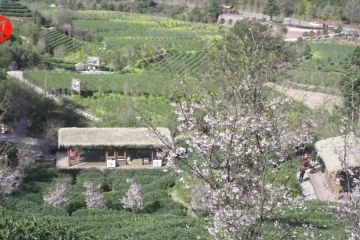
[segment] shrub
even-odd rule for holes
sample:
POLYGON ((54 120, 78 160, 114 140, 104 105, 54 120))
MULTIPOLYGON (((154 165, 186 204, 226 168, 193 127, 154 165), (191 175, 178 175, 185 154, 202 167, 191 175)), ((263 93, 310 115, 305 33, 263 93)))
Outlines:
POLYGON ((84 182, 84 186, 86 190, 85 193, 86 208, 105 208, 105 204, 103 195, 99 192, 101 185, 96 185, 92 182, 90 180, 87 180, 84 182))
POLYGON ((60 239, 64 240, 83 239, 94 239, 96 238, 88 234, 84 234, 83 232, 75 231, 71 227, 67 226, 65 227, 52 224, 47 220, 39 219, 34 218, 29 220, 27 219, 13 219, 0 219, 0 239, 37 239, 56 240, 60 239))
POLYGON ((132 212, 136 212, 142 209, 143 209, 143 196, 144 194, 141 185, 140 185, 136 183, 131 183, 131 184, 127 193, 122 197, 121 202, 125 208, 131 209, 132 212))
POLYGON ((69 201, 68 194, 68 188, 65 183, 61 183, 56 185, 55 189, 48 194, 43 197, 44 202, 55 207, 65 207, 67 206, 69 201))

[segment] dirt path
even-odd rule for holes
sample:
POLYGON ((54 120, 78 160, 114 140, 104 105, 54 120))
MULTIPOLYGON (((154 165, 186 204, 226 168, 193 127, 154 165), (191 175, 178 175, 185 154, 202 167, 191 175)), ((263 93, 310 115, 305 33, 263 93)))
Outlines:
POLYGON ((275 90, 285 94, 287 96, 292 98, 297 101, 301 102, 308 107, 312 109, 320 109, 322 108, 331 111, 333 110, 334 106, 341 106, 343 103, 342 97, 332 95, 319 92, 307 91, 299 89, 292 88, 290 87, 286 87, 270 83, 265 84, 275 90))
MULTIPOLYGON (((28 80, 23 77, 23 72, 21 71, 8 71, 7 74, 11 77, 12 77, 25 84, 33 88, 35 91, 36 92, 42 95, 44 95, 48 98, 54 101, 56 104, 61 105, 62 103, 61 99, 58 98, 52 95, 47 94, 43 89, 39 87, 32 83, 28 80)), ((98 122, 102 120, 101 119, 78 108, 74 108, 74 107, 70 105, 66 105, 67 108, 73 111, 87 119, 98 122)))

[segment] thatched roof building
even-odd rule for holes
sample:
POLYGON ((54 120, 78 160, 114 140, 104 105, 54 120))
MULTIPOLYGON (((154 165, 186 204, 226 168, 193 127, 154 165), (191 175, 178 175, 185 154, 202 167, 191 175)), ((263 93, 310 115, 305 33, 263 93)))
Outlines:
POLYGON ((157 128, 157 132, 161 137, 157 136, 153 131, 147 128, 61 128, 58 132, 58 143, 59 147, 100 147, 104 146, 134 148, 160 148, 165 146, 164 141, 172 144, 172 139, 169 128, 157 128))
MULTIPOLYGON (((343 169, 341 161, 344 157, 345 138, 342 135, 337 137, 330 138, 323 140, 319 141, 315 143, 315 147, 319 155, 324 162, 327 170, 332 173, 339 171, 343 169)), ((347 154, 346 161, 348 167, 352 168, 356 167, 360 167, 360 138, 356 137, 352 135, 348 135, 346 142, 347 148, 346 156, 347 154)))

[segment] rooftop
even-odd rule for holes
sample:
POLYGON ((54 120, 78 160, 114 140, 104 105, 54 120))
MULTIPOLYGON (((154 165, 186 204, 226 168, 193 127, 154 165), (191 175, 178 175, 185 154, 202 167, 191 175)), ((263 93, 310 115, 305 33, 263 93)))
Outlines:
POLYGON ((61 146, 68 147, 72 146, 89 147, 102 146, 125 147, 142 148, 148 147, 159 148, 172 143, 172 139, 169 128, 156 128, 156 132, 148 128, 61 128, 58 132, 58 144, 60 148, 61 146))

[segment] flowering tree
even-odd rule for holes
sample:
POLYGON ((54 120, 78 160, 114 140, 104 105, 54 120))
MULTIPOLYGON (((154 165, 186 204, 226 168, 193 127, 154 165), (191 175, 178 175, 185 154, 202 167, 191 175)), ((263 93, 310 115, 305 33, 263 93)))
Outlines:
POLYGON ((86 190, 85 192, 85 196, 86 204, 87 208, 105 208, 105 204, 103 195, 99 192, 100 186, 101 185, 96 185, 92 182, 90 180, 86 180, 84 183, 84 186, 86 190))
MULTIPOLYGON (((343 146, 335 147, 335 151, 338 155, 341 163, 342 171, 340 183, 343 191, 342 192, 341 205, 330 208, 335 212, 338 219, 345 219, 349 224, 347 230, 349 234, 349 239, 360 239, 360 172, 360 168, 349 167, 350 155, 357 154, 360 142, 358 136, 359 122, 352 117, 351 118, 345 117, 341 118, 340 127, 340 133, 342 134, 343 146)), ((347 110, 345 105, 345 111, 347 110)))
POLYGON ((4 197, 6 196, 17 190, 19 186, 23 179, 23 174, 21 171, 8 168, 3 168, 1 169, 0 170, 0 204, 4 197))
POLYGON ((267 178, 267 172, 271 170, 275 172, 282 162, 311 142, 310 123, 292 121, 289 114, 291 107, 291 101, 265 87, 265 82, 274 82, 277 78, 277 69, 281 66, 286 66, 283 62, 286 56, 281 39, 272 35, 268 27, 257 22, 242 22, 235 25, 221 45, 210 47, 209 52, 215 63, 208 78, 193 82, 183 80, 179 91, 185 90, 177 100, 178 129, 186 138, 186 147, 172 146, 168 154, 168 164, 176 168, 185 166, 188 171, 193 177, 201 179, 206 186, 207 191, 202 200, 204 205, 213 218, 212 224, 209 228, 210 232, 218 239, 253 239, 260 235, 263 229, 263 223, 274 212, 287 204, 294 203, 295 199, 287 190, 285 183, 280 182, 272 183, 267 178))
MULTIPOLYGON (((26 146, 22 144, 18 144, 17 146, 5 143, 1 143, 0 146, 0 205, 1 205, 5 197, 10 194, 17 190, 22 181, 24 177, 24 170, 34 162, 34 159, 29 158, 24 152, 26 151, 26 146), (9 156, 11 151, 15 151, 13 150, 17 150, 17 161, 12 162, 9 156)), ((6 95, 0 103, 0 112, 2 112, 0 115, 0 123, 1 123, 9 104, 6 95)))
POLYGON ((130 209, 133 211, 131 212, 136 212, 142 209, 143 209, 143 191, 141 185, 140 185, 136 183, 131 183, 131 184, 126 194, 122 197, 121 202, 123 204, 124 208, 130 209))
POLYGON ((44 196, 43 197, 44 202, 55 207, 65 207, 67 206, 69 201, 68 194, 68 189, 67 185, 63 183, 60 183, 55 186, 55 189, 48 194, 44 196))

